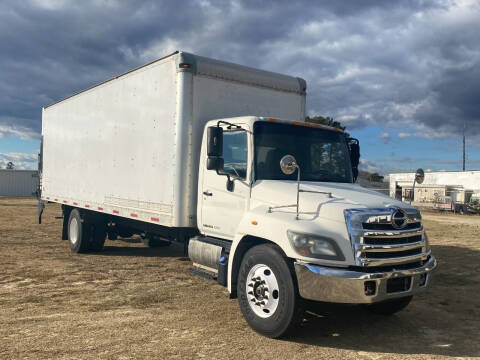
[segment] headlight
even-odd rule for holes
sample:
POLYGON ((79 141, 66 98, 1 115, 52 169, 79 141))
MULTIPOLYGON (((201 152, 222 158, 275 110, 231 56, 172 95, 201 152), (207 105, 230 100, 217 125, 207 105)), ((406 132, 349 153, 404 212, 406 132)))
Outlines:
POLYGON ((287 235, 293 248, 294 248, 297 253, 303 256, 324 259, 341 261, 345 259, 343 254, 336 243, 333 239, 317 235, 298 233, 288 230, 287 235))

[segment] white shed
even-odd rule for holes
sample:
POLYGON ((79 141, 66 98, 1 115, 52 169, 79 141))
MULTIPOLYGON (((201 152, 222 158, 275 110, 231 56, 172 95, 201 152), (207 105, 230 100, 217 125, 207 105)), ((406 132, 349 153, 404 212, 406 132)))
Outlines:
MULTIPOLYGON (((480 193, 480 171, 449 171, 439 172, 426 172, 424 182, 420 188, 425 190, 428 187, 436 188, 437 187, 444 187, 459 188, 456 190, 467 191, 474 194, 480 193)), ((390 183, 390 196, 394 198, 402 199, 403 195, 402 191, 403 187, 411 190, 415 173, 395 173, 389 175, 390 183)), ((455 189, 446 189, 451 192, 455 189)), ((443 194, 447 196, 452 194, 443 194)))
POLYGON ((34 196, 38 185, 38 172, 35 170, 16 170, 0 169, 0 196, 17 197, 25 197, 34 196))

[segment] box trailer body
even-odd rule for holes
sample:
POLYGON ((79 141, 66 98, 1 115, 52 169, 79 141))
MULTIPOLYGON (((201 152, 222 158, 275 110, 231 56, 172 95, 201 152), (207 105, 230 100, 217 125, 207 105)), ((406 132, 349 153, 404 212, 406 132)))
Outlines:
POLYGON ((42 129, 43 139, 39 168, 41 185, 39 221, 44 203, 49 201, 62 204, 63 216, 62 239, 68 240, 73 252, 101 251, 107 235, 110 240, 139 233, 150 247, 166 239, 184 242, 195 273, 215 279, 228 288, 231 298, 238 297, 240 308, 249 326, 265 336, 279 337, 292 330, 301 319, 303 300, 364 304, 374 313, 391 314, 405 308, 414 294, 426 290, 437 261, 432 254, 419 211, 411 206, 355 184, 360 156, 359 142, 338 129, 305 121, 306 82, 301 79, 178 52, 44 108, 42 129))
POLYGON ((208 120, 246 115, 287 118, 302 121, 305 117, 305 83, 302 79, 264 71, 184 53, 177 53, 132 71, 44 108, 42 118, 43 151, 42 194, 46 200, 112 213, 122 217, 132 218, 171 227, 196 227, 198 169, 201 140, 204 125, 208 120))

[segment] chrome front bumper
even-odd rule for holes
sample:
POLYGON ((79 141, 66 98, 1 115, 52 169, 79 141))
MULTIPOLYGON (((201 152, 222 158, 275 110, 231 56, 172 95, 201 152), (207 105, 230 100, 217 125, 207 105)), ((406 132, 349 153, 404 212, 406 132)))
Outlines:
POLYGON ((327 267, 298 262, 294 264, 297 278, 300 296, 306 299, 318 301, 340 303, 356 303, 356 304, 377 302, 400 297, 409 296, 427 288, 429 284, 432 272, 437 266, 436 259, 431 255, 426 263, 419 267, 406 270, 396 270, 385 272, 360 272, 344 269, 327 267))

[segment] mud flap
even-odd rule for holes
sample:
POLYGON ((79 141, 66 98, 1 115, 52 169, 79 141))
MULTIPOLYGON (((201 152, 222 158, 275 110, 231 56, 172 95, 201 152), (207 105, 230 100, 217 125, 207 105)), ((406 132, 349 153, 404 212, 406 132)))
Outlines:
POLYGON ((45 206, 45 202, 43 200, 39 199, 38 202, 38 224, 41 224, 41 220, 43 211, 45 206))

